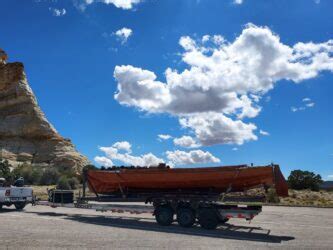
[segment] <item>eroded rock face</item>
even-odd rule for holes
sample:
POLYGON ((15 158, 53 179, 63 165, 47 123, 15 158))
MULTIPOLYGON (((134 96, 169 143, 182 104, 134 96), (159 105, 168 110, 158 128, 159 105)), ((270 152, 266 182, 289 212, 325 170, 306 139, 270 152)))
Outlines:
POLYGON ((54 166, 71 167, 79 170, 89 163, 88 159, 84 156, 77 152, 71 141, 60 136, 53 126, 49 123, 38 105, 35 97, 31 89, 28 84, 24 71, 24 67, 22 63, 0 63, 0 158, 9 160, 12 165, 16 166, 21 163, 26 162, 36 165, 47 166, 54 166))

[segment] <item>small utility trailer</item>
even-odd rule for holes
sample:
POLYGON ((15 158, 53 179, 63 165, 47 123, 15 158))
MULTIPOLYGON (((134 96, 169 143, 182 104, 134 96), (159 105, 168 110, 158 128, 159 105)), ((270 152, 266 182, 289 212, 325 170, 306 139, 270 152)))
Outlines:
POLYGON ((85 196, 85 184, 83 187, 83 194, 74 200, 72 191, 54 190, 49 191, 49 201, 37 201, 35 205, 40 205, 49 206, 54 208, 59 207, 86 209, 91 209, 102 212, 142 214, 152 214, 155 218, 158 224, 165 226, 171 225, 176 220, 179 225, 183 227, 190 227, 197 223, 202 227, 206 229, 214 229, 220 224, 226 223, 231 218, 245 219, 250 221, 262 211, 262 202, 264 197, 251 197, 223 198, 220 194, 204 193, 185 193, 181 192, 175 193, 155 193, 154 195, 141 193, 126 197, 106 195, 85 196))

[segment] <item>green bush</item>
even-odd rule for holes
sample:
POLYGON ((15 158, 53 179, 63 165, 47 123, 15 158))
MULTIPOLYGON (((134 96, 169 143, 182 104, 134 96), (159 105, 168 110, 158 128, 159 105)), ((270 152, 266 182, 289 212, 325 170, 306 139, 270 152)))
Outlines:
POLYGON ((8 181, 12 181, 14 177, 13 176, 10 170, 12 167, 7 160, 0 159, 0 178, 4 178, 8 181))
POLYGON ((73 190, 78 188, 79 182, 77 178, 73 177, 69 179, 68 178, 68 183, 70 186, 72 190, 73 188, 73 190))
POLYGON ((322 182, 323 182, 321 176, 312 172, 299 170, 293 170, 288 178, 288 184, 290 188, 297 190, 310 189, 313 191, 319 191, 319 187, 322 182))
MULTIPOLYGON (((77 175, 72 168, 60 167, 43 167, 33 166, 27 163, 24 163, 17 167, 13 169, 7 160, 0 159, 0 177, 5 178, 8 183, 13 183, 17 178, 23 177, 26 185, 56 185, 63 189, 75 189, 78 187, 79 181, 80 176, 77 175)), ((91 169, 95 166, 89 166, 87 168, 91 169)))
POLYGON ((57 183, 56 189, 66 190, 73 190, 77 188, 79 183, 79 182, 76 177, 69 178, 65 176, 61 176, 63 177, 60 177, 57 183))
POLYGON ((40 169, 36 168, 34 168, 29 164, 23 163, 23 164, 19 166, 13 170, 12 174, 14 178, 12 179, 18 179, 16 178, 23 177, 24 179, 26 184, 31 185, 38 184, 41 178, 41 173, 40 169))
POLYGON ((280 201, 279 196, 277 194, 275 189, 271 188, 268 191, 267 195, 266 198, 267 196, 267 201, 270 203, 279 203, 280 201))
POLYGON ((39 185, 53 185, 57 184, 58 181, 60 177, 60 174, 57 169, 53 168, 46 168, 43 172, 40 179, 39 185))
POLYGON ((71 190, 71 185, 70 187, 69 179, 67 177, 63 176, 62 177, 61 176, 59 180, 58 180, 56 188, 58 189, 65 190, 71 190))

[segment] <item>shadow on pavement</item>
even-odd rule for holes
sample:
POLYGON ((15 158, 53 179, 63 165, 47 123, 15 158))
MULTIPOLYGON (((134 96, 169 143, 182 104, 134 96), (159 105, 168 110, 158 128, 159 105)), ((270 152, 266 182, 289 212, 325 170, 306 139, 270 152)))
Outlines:
POLYGON ((15 209, 12 208, 4 207, 0 209, 0 213, 7 213, 12 212, 16 212, 18 211, 14 208, 15 209))
POLYGON ((83 223, 103 226, 108 227, 115 227, 129 229, 168 233, 189 235, 194 236, 212 237, 215 238, 254 241, 272 243, 280 243, 283 241, 289 241, 296 238, 289 236, 283 236, 271 235, 269 230, 262 229, 261 227, 239 226, 228 224, 224 224, 215 230, 206 230, 196 226, 189 228, 183 228, 175 224, 166 227, 158 225, 154 220, 149 218, 127 217, 125 216, 117 217, 81 215, 71 215, 62 213, 38 212, 28 212, 44 216, 63 216, 64 219, 83 223))

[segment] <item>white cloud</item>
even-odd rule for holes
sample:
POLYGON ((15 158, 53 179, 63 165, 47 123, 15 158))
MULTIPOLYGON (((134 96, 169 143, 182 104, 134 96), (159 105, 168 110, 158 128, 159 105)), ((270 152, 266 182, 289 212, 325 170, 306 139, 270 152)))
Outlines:
POLYGON ((117 160, 125 164, 125 165, 142 166, 156 166, 160 163, 164 163, 164 160, 155 156, 154 154, 150 153, 144 154, 140 156, 135 156, 131 154, 131 145, 129 142, 123 141, 122 142, 118 142, 114 144, 110 147, 99 147, 100 150, 105 153, 106 157, 97 156, 95 157, 95 161, 100 164, 102 163, 100 162, 106 163, 108 158, 109 159, 111 163, 113 160, 117 160), (126 151, 124 152, 119 152, 121 151, 126 151))
POLYGON ((253 123, 247 124, 239 120, 233 120, 227 117, 222 114, 216 113, 204 113, 206 114, 191 115, 180 119, 180 123, 183 127, 192 129, 195 133, 196 137, 202 145, 207 146, 218 144, 236 144, 240 145, 247 141, 253 140, 257 140, 257 136, 252 132, 257 128, 253 123))
POLYGON ((109 158, 101 156, 96 156, 94 159, 95 162, 103 166, 108 167, 112 167, 114 165, 112 161, 112 160, 109 159, 109 158))
POLYGON ((310 98, 306 97, 307 98, 303 98, 302 101, 305 102, 310 102, 312 100, 310 98))
MULTIPOLYGON (((195 132, 196 139, 200 144, 207 145, 226 143, 232 143, 241 144, 247 141, 258 139, 252 132, 257 128, 254 124, 242 122, 246 118, 252 118, 258 116, 261 110, 260 103, 261 97, 274 88, 277 82, 284 79, 296 83, 315 77, 323 70, 333 71, 333 39, 323 43, 297 43, 292 47, 281 42, 279 36, 275 34, 267 27, 260 27, 249 23, 237 38, 231 42, 225 41, 224 37, 217 35, 213 36, 205 35, 201 40, 195 40, 187 36, 181 37, 179 43, 184 50, 182 54, 182 60, 187 66, 182 72, 168 67, 165 71, 166 82, 158 81, 154 72, 129 65, 115 66, 114 75, 118 84, 115 99, 123 105, 135 107, 142 111, 153 113, 168 113, 177 117, 182 121, 186 121, 186 127, 195 132), (205 128, 209 128, 209 132, 205 132, 205 128)), ((301 111, 304 107, 294 108, 301 111)))
POLYGON ((193 148, 200 147, 200 143, 199 145, 191 136, 183 136, 179 138, 175 138, 173 141, 175 145, 188 148, 193 148))
POLYGON ((152 71, 145 70, 128 65, 129 66, 116 66, 114 72, 114 76, 118 82, 118 93, 115 94, 115 99, 119 102, 124 105, 130 106, 134 106, 146 111, 153 112, 161 112, 161 107, 165 106, 171 101, 171 97, 167 88, 163 83, 155 81, 156 76, 152 71))
POLYGON ((307 108, 311 108, 315 106, 315 103, 309 98, 303 98, 302 100, 303 104, 301 106, 297 107, 291 107, 291 111, 294 112, 306 110, 307 108))
POLYGON ((291 107, 291 111, 293 112, 297 112, 298 110, 299 109, 295 107, 291 107))
POLYGON ((238 4, 239 5, 243 3, 243 0, 233 0, 234 5, 235 4, 238 4))
POLYGON ((82 1, 78 4, 77 5, 81 10, 85 10, 86 6, 87 6, 94 3, 99 2, 106 4, 111 4, 118 8, 120 8, 126 10, 132 9, 133 7, 143 1, 144 0, 84 0, 82 3, 82 1))
POLYGON ((207 163, 216 163, 220 162, 220 160, 207 151, 205 152, 201 150, 193 150, 188 152, 178 150, 174 151, 167 151, 166 154, 169 161, 176 165, 184 165, 195 164, 202 163, 200 164, 207 163))
POLYGON ((125 27, 123 28, 119 30, 118 30, 114 33, 121 42, 123 44, 125 44, 131 35, 132 35, 133 31, 130 29, 125 27))
POLYGON ((235 147, 231 149, 234 151, 238 151, 238 149, 239 148, 235 147))
POLYGON ((202 43, 208 42, 210 39, 210 35, 204 35, 202 38, 202 43))
POLYGON ((265 131, 260 129, 259 132, 261 135, 267 136, 271 135, 269 133, 265 131))
POLYGON ((121 142, 117 142, 113 144, 113 147, 119 150, 123 150, 127 152, 131 152, 131 144, 129 142, 125 141, 119 141, 121 142))
POLYGON ((158 137, 159 140, 168 140, 172 138, 172 136, 167 134, 159 134, 158 137))
POLYGON ((51 8, 50 6, 49 10, 51 11, 53 16, 58 16, 56 17, 64 16, 66 13, 66 9, 62 8, 63 9, 51 8))

